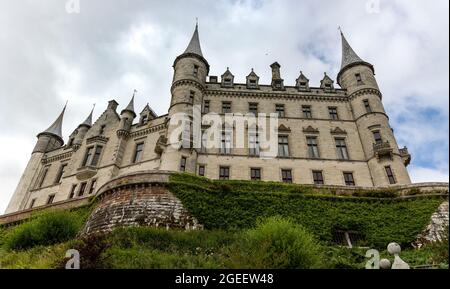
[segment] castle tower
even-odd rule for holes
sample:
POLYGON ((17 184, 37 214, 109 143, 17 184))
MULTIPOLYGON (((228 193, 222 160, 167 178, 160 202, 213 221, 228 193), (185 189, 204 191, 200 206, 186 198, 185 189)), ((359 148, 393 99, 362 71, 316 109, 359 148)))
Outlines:
POLYGON ((41 161, 46 152, 54 150, 62 147, 64 143, 62 135, 62 124, 66 108, 66 105, 56 121, 46 130, 37 135, 38 140, 34 148, 30 159, 9 204, 5 213, 7 214, 25 209, 25 203, 28 198, 26 196, 34 182, 40 169, 41 161))
POLYGON ((374 186, 383 186, 395 184, 407 184, 411 183, 406 167, 409 162, 410 156, 403 150, 399 150, 397 142, 395 138, 382 102, 382 96, 375 78, 375 73, 373 65, 361 59, 354 51, 349 44, 341 31, 342 43, 342 66, 337 78, 339 85, 343 88, 347 90, 357 127, 362 143, 365 156, 368 162, 374 186))
POLYGON ((179 171, 181 167, 191 172, 195 172, 196 168, 197 154, 195 149, 192 149, 192 137, 194 128, 191 123, 195 114, 199 115, 201 106, 203 101, 203 92, 206 86, 206 78, 209 72, 210 67, 207 61, 203 56, 200 44, 198 29, 198 25, 196 25, 194 33, 190 42, 184 53, 177 57, 174 63, 174 75, 171 90, 172 95, 168 118, 169 124, 167 131, 167 141, 165 149, 161 157, 160 170, 179 171), (183 130, 182 136, 179 135, 183 130), (180 167, 181 161, 183 165, 180 167))
POLYGON ((93 108, 91 112, 84 122, 81 123, 76 130, 76 133, 73 139, 73 143, 70 144, 73 145, 73 148, 76 152, 81 145, 87 133, 92 126, 92 120, 94 108, 93 108))

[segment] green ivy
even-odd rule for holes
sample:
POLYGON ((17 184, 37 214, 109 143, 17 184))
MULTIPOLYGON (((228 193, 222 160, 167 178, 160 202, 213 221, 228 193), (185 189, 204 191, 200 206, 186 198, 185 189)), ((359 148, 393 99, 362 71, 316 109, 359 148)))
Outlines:
POLYGON ((170 189, 183 203, 186 208, 208 229, 218 229, 223 230, 253 228, 259 219, 278 215, 289 218, 303 225, 323 241, 332 242, 333 230, 354 230, 359 232, 365 237, 366 245, 383 248, 389 243, 394 241, 403 245, 409 245, 426 226, 432 214, 442 202, 442 197, 436 196, 420 196, 409 199, 396 199, 397 194, 391 190, 385 192, 381 191, 372 191, 368 194, 357 190, 352 197, 335 196, 333 192, 326 189, 316 190, 309 186, 305 186, 277 183, 238 181, 213 181, 188 174, 175 174, 171 176, 170 189))

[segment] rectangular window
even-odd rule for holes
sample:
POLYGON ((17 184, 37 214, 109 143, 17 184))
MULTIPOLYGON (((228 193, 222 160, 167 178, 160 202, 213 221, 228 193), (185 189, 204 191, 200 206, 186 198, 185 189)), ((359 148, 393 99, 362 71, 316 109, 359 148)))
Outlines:
POLYGON ((144 125, 148 123, 149 116, 147 114, 143 114, 145 115, 142 115, 141 120, 141 125, 144 125))
POLYGON ((372 111, 370 104, 368 99, 364 99, 366 100, 363 100, 364 105, 367 113, 371 113, 372 111))
POLYGON ((34 207, 36 200, 37 199, 32 199, 29 206, 29 209, 32 209, 34 207))
POLYGON ((95 150, 95 151, 94 155, 92 159, 91 166, 95 166, 94 167, 98 165, 100 158, 103 147, 101 146, 97 146, 95 150))
POLYGON ((249 103, 249 113, 254 114, 256 116, 258 113, 258 103, 249 103))
POLYGON ((328 107, 329 111, 330 119, 335 120, 339 120, 339 117, 337 107, 328 107))
POLYGON ((78 194, 78 196, 83 196, 85 192, 87 184, 88 183, 84 182, 82 184, 81 182, 80 188, 78 194))
POLYGON ((276 112, 278 115, 278 117, 283 118, 285 117, 285 105, 283 104, 276 104, 276 112))
POLYGON ((314 184, 317 185, 322 185, 324 184, 324 180, 322 171, 313 171, 313 176, 314 184))
POLYGON ((230 102, 223 102, 222 105, 222 113, 231 113, 232 111, 231 107, 232 103, 230 102))
POLYGON ((233 81, 232 78, 227 77, 227 78, 224 79, 224 85, 227 86, 231 87, 233 85, 233 81))
POLYGON ((89 147, 91 148, 87 148, 86 154, 83 162, 83 167, 84 167, 90 164, 91 163, 94 151, 94 147, 89 147))
POLYGON ((390 185, 391 184, 395 184, 397 183, 391 167, 390 166, 386 166, 385 168, 387 176, 389 180, 390 185))
POLYGON ((230 168, 228 167, 220 167, 219 176, 220 179, 223 180, 229 180, 230 174, 230 168))
POLYGON ((383 142, 380 131, 375 131, 373 132, 375 143, 377 144, 381 144, 383 142))
POLYGON ((222 132, 221 142, 220 153, 223 154, 231 154, 231 131, 230 131, 227 130, 222 132))
POLYGON ((205 100, 204 103, 203 109, 203 113, 205 113, 206 114, 210 112, 210 102, 209 100, 205 100))
POLYGON ((312 117, 312 110, 311 106, 302 106, 303 117, 309 119, 313 118, 312 117))
POLYGON ((74 186, 73 184, 69 195, 69 199, 73 199, 75 196, 75 191, 77 187, 77 186, 75 183, 74 186))
POLYGON ((198 175, 204 177, 205 175, 205 167, 204 165, 200 165, 198 171, 198 175))
POLYGON ((363 84, 362 77, 360 73, 356 73, 358 74, 355 74, 355 77, 357 81, 358 86, 359 85, 363 84))
POLYGON ((49 205, 53 203, 55 198, 55 197, 54 193, 53 195, 49 195, 47 202, 47 205, 49 205))
POLYGON ((67 166, 67 164, 62 164, 58 172, 58 174, 55 180, 55 184, 59 184, 60 183, 63 176, 65 172, 65 170, 67 166))
POLYGON ((249 155, 252 156, 259 156, 260 154, 260 149, 259 136, 257 133, 251 132, 250 131, 248 138, 249 136, 249 155))
POLYGON ((337 152, 338 158, 342 160, 348 160, 349 158, 348 150, 346 144, 345 139, 341 138, 336 138, 335 140, 337 152))
POLYGON ((37 188, 42 188, 45 181, 46 177, 48 173, 49 167, 45 167, 41 173, 40 178, 38 183, 37 188))
POLYGON ((251 173, 251 180, 256 181, 260 181, 261 179, 261 169, 259 168, 251 168, 250 175, 251 173))
POLYGON ((292 170, 286 170, 284 169, 281 171, 282 175, 282 181, 285 183, 292 183, 293 181, 292 174, 292 170))
POLYGON ((136 144, 134 157, 133 158, 133 163, 137 163, 141 161, 143 153, 144 143, 139 143, 137 144, 136 144))
POLYGON ((90 187, 89 192, 90 195, 94 193, 95 191, 97 181, 95 180, 96 179, 92 180, 90 187))
POLYGON ((288 136, 284 135, 278 137, 278 156, 281 157, 289 157, 289 140, 288 136))
POLYGON ((99 135, 103 135, 105 131, 106 127, 107 126, 103 125, 100 127, 99 135))
POLYGON ((355 182, 354 180, 353 173, 349 172, 344 172, 344 178, 346 187, 347 186, 355 186, 355 182))
POLYGON ((307 141, 308 153, 309 158, 319 158, 320 156, 318 146, 317 137, 307 137, 307 141))
POLYGON ((190 93, 189 100, 191 104, 194 104, 195 95, 195 91, 190 91, 190 93))
POLYGON ((181 160, 180 166, 180 170, 181 172, 185 172, 186 170, 187 159, 186 157, 182 157, 181 160))
POLYGON ((199 66, 198 65, 194 65, 193 74, 196 78, 198 75, 199 70, 199 66))

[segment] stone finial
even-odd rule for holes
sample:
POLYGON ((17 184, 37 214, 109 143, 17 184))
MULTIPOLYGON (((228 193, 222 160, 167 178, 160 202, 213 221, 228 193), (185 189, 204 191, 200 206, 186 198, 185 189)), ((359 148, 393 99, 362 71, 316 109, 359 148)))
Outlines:
POLYGON ((400 245, 394 242, 388 245, 387 249, 389 253, 389 254, 394 255, 394 262, 392 266, 392 269, 410 269, 410 266, 400 258, 401 249, 400 245))

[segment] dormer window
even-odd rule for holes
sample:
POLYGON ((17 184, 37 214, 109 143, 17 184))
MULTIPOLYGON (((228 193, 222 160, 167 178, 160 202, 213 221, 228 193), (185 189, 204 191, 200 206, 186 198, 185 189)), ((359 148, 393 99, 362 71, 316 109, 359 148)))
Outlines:
POLYGON ((144 125, 148 123, 149 118, 147 114, 143 114, 145 115, 142 115, 141 120, 141 125, 144 125))
POLYGON ((221 76, 222 82, 222 87, 233 87, 234 83, 234 76, 229 70, 229 68, 227 68, 226 72, 221 76))
POLYGON ((224 83, 225 85, 230 86, 232 83, 232 79, 230 78, 225 78, 224 83))
POLYGON ((259 76, 255 73, 253 69, 252 69, 251 73, 247 76, 246 81, 247 79, 247 88, 250 89, 258 89, 259 87, 259 76))

